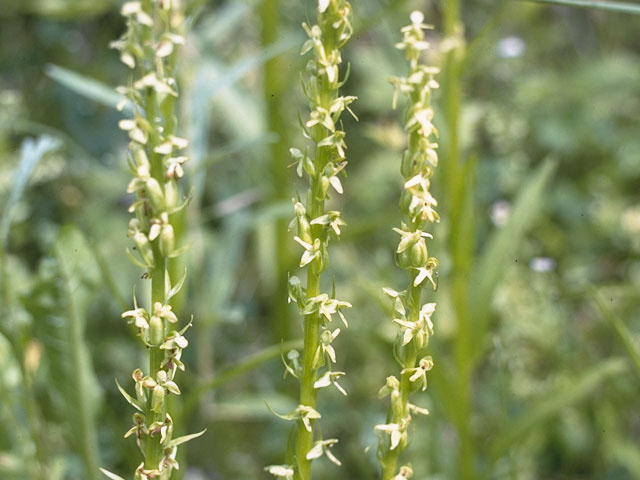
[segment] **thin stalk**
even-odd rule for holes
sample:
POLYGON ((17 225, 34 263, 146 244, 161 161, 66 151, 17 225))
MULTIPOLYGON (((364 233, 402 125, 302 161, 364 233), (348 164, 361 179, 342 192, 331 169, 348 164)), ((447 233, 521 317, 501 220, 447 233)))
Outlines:
MULTIPOLYGON (((287 166, 283 159, 287 158, 288 132, 285 108, 286 104, 282 97, 286 85, 281 58, 276 56, 268 59, 264 64, 263 95, 266 107, 266 114, 269 131, 277 135, 278 141, 270 143, 269 147, 273 197, 273 202, 278 203, 289 199, 289 180, 287 166)), ((272 301, 271 310, 273 341, 278 342, 290 338, 290 310, 286 301, 287 295, 286 274, 292 266, 292 259, 287 246, 289 236, 286 219, 280 218, 275 221, 275 260, 276 266, 274 291, 271 297, 272 301)), ((265 49, 278 41, 280 34, 280 0, 264 0, 261 5, 262 33, 262 45, 265 49)))
MULTIPOLYGON (((304 323, 303 368, 302 372, 300 396, 300 404, 316 408, 316 392, 313 385, 317 377, 317 370, 313 363, 313 357, 319 345, 319 334, 320 324, 318 311, 305 316, 304 323)), ((311 432, 306 429, 301 419, 298 423, 296 446, 296 456, 298 468, 296 479, 305 480, 311 478, 311 461, 306 458, 306 454, 313 447, 313 424, 314 420, 310 420, 311 424, 311 432)), ((307 292, 310 299, 320 294, 320 275, 309 270, 308 277, 307 292)))
MULTIPOLYGON (((152 305, 157 302, 164 303, 165 268, 166 264, 166 260, 157 260, 151 274, 151 299, 152 305)), ((145 445, 144 454, 146 464, 153 465, 157 465, 161 463, 163 453, 159 435, 149 437, 145 445)), ((149 376, 155 379, 161 369, 161 365, 165 357, 164 351, 160 349, 160 345, 153 345, 149 347, 149 376)), ((166 412, 166 406, 164 403, 161 412, 153 411, 152 396, 149 396, 146 407, 146 412, 147 420, 149 425, 155 422, 163 422, 166 412)), ((167 321, 162 318, 162 326, 163 332, 167 330, 167 321)), ((162 258, 159 254, 157 258, 162 258)))
POLYGON ((94 420, 94 406, 90 405, 89 395, 90 391, 90 386, 87 381, 89 377, 88 365, 85 352, 83 348, 85 344, 83 323, 73 292, 71 273, 62 253, 56 244, 56 254, 60 267, 60 271, 63 282, 63 294, 65 298, 69 328, 71 335, 71 360, 74 367, 74 373, 71 377, 73 386, 77 416, 80 429, 76 441, 84 461, 86 478, 91 479, 98 479, 99 458, 97 447, 97 427, 94 420))
POLYGON ((636 4, 628 2, 585 0, 524 0, 536 3, 555 5, 560 6, 575 7, 623 13, 634 14, 640 14, 640 6, 636 4))
POLYGON ((139 75, 130 86, 118 88, 133 104, 134 118, 121 120, 119 126, 130 134, 129 163, 133 176, 127 190, 136 196, 129 210, 136 214, 129 224, 128 234, 133 240, 137 257, 132 254, 134 262, 146 269, 145 276, 151 279, 151 301, 147 308, 139 307, 134 296, 134 308, 121 314, 134 325, 149 354, 148 371, 134 370, 135 397, 121 390, 126 400, 142 413, 134 414, 134 425, 125 436, 135 434, 145 459, 136 471, 136 478, 167 480, 178 466, 176 446, 200 434, 172 438, 182 427, 175 424, 169 412, 174 405, 173 397, 181 393, 174 379, 177 371, 186 369, 181 360, 183 350, 189 344, 183 334, 190 326, 190 322, 177 329, 178 319, 173 310, 176 295, 180 292, 185 278, 180 280, 175 268, 180 265, 175 259, 183 250, 177 247, 184 228, 184 209, 187 203, 181 202, 178 181, 184 174, 182 165, 188 158, 178 153, 189 145, 187 140, 177 136, 176 101, 178 94, 175 76, 178 46, 185 42, 181 32, 184 19, 179 2, 159 2, 144 0, 124 3, 122 13, 128 20, 128 29, 120 39, 112 44, 121 54, 122 61, 139 75))
MULTIPOLYGON (((341 130, 340 116, 356 98, 338 95, 343 82, 340 78, 341 49, 352 35, 350 4, 344 0, 318 0, 317 25, 302 24, 308 36, 301 53, 313 52, 313 56, 307 65, 303 88, 311 109, 310 117, 302 126, 306 137, 311 139, 312 145, 304 151, 291 147, 290 152, 297 164, 296 172, 302 177, 305 172, 310 182, 305 198, 294 203, 295 218, 291 225, 296 225, 297 234, 294 238, 304 249, 299 266, 307 269, 305 289, 297 277, 290 277, 288 287, 289 299, 296 303, 303 318, 303 343, 302 362, 298 363, 298 355, 288 355, 287 371, 300 380, 299 405, 295 410, 280 417, 296 421, 295 441, 286 456, 293 465, 270 466, 265 469, 276 476, 305 480, 311 480, 311 459, 318 457, 315 453, 308 458, 313 448, 323 453, 338 440, 316 438, 316 421, 321 415, 316 409, 317 390, 330 385, 345 393, 335 380, 345 372, 333 372, 332 365, 336 360, 335 349, 330 345, 340 332, 340 328, 331 328, 333 315, 338 315, 347 326, 341 310, 352 305, 321 291, 321 274, 328 266, 328 246, 331 239, 339 237, 344 223, 339 211, 325 211, 325 201, 330 195, 330 188, 338 194, 343 193, 339 175, 347 164, 346 155, 345 132, 341 130)), ((339 464, 335 457, 327 453, 329 459, 339 464)))
POLYGON ((48 454, 45 435, 41 426, 42 420, 35 397, 31 373, 27 369, 22 356, 14 344, 10 341, 16 355, 16 360, 19 365, 22 379, 22 389, 21 396, 23 400, 23 405, 26 417, 29 434, 35 448, 33 465, 29 462, 28 472, 37 480, 46 480, 50 477, 48 473, 49 465, 48 454))
POLYGON ((394 347, 397 359, 401 366, 400 380, 395 376, 387 377, 385 385, 380 389, 379 397, 390 396, 390 401, 386 424, 376 425, 375 430, 382 432, 378 447, 378 456, 381 466, 381 480, 394 480, 400 478, 410 478, 414 472, 409 465, 399 466, 401 455, 409 443, 409 426, 413 414, 427 414, 426 410, 409 403, 409 396, 418 384, 424 391, 427 387, 427 372, 434 366, 430 356, 424 356, 433 328, 431 317, 435 310, 435 303, 422 304, 421 298, 422 290, 428 278, 435 289, 434 272, 438 264, 436 257, 429 257, 426 240, 433 236, 425 230, 433 223, 440 220, 435 208, 437 202, 430 192, 431 179, 438 162, 436 144, 431 140, 437 133, 432 122, 434 111, 430 104, 431 90, 438 87, 434 79, 437 69, 424 65, 420 61, 422 51, 426 49, 424 15, 418 11, 411 13, 411 24, 402 28, 403 40, 397 46, 404 51, 410 67, 407 77, 393 77, 390 82, 397 88, 394 97, 394 108, 400 93, 406 94, 408 98, 404 119, 408 140, 408 146, 402 157, 400 172, 404 178, 404 188, 400 201, 400 208, 403 218, 400 228, 393 228, 401 237, 396 252, 396 263, 409 273, 409 286, 400 292, 387 288, 383 290, 392 300, 393 322, 401 327, 394 347))
POLYGON ((445 60, 444 71, 445 114, 447 127, 446 156, 444 167, 450 206, 449 216, 451 223, 451 229, 449 237, 449 248, 452 258, 452 284, 457 323, 457 332, 455 346, 457 403, 456 408, 457 413, 455 425, 458 433, 460 445, 459 476, 463 480, 471 480, 476 478, 474 471, 475 446, 470 426, 472 410, 472 392, 471 387, 472 377, 470 319, 467 309, 469 292, 468 271, 469 267, 467 253, 472 241, 470 236, 462 234, 464 228, 466 201, 469 197, 468 189, 473 187, 462 174, 459 135, 462 89, 462 70, 464 59, 464 39, 460 15, 461 3, 457 0, 445 1, 444 19, 445 35, 454 41, 455 47, 448 52, 445 60))

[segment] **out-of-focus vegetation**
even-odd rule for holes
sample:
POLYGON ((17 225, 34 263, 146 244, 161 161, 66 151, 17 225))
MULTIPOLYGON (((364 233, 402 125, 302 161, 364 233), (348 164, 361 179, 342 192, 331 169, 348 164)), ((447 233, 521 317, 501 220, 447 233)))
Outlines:
MULTIPOLYGON (((415 394, 432 414, 414 419, 408 456, 418 479, 640 479, 640 435, 638 359, 640 283, 640 59, 636 15, 520 2, 468 1, 458 6, 463 33, 451 21, 454 1, 353 0, 355 35, 343 54, 352 71, 343 93, 360 97, 353 107, 360 122, 345 117, 350 162, 344 197, 336 200, 348 225, 332 251, 330 271, 342 299, 352 302, 348 328, 336 341, 348 396, 322 390, 323 434, 341 441, 333 450, 344 466, 316 461, 314 478, 376 479, 374 425, 385 422, 386 404, 375 395, 394 366, 392 347, 395 331, 381 287, 407 283, 394 258, 403 136, 399 112, 391 110, 390 75, 404 74, 404 60, 393 46, 412 9, 419 8, 436 28, 428 34, 443 89, 434 98, 442 159, 432 187, 441 204, 434 250, 440 261, 434 320, 436 333, 429 344, 435 361, 426 394, 415 394)), ((94 479, 99 465, 121 473, 133 471, 140 459, 133 439, 121 438, 130 425, 131 409, 115 388, 114 377, 127 386, 131 369, 146 357, 120 313, 130 308, 131 288, 140 271, 127 260, 126 136, 118 130, 115 87, 127 81, 128 73, 107 45, 124 31, 118 3, 110 0, 4 0, 0 13, 0 296, 0 479, 94 479)), ((303 145, 297 114, 306 108, 298 77, 306 62, 298 53, 304 38, 300 23, 314 16, 315 2, 284 0, 191 1, 188 42, 181 53, 181 134, 192 141, 186 177, 192 197, 187 222, 189 280, 175 310, 194 317, 176 411, 182 433, 208 428, 207 434, 185 447, 180 474, 192 479, 267 479, 263 466, 282 462, 289 425, 270 415, 263 402, 280 412, 295 409, 295 382, 282 379, 281 340, 291 349, 302 332, 298 314, 286 302, 287 271, 295 271, 300 251, 285 230, 292 215, 291 199, 300 189, 286 149, 303 145)), ((144 295, 147 280, 139 279, 136 294, 144 295)))

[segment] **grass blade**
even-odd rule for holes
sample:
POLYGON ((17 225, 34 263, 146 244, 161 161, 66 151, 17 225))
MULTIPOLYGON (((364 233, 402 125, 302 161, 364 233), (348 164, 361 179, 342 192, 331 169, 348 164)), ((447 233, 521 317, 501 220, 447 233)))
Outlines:
POLYGON ((482 257, 479 262, 472 278, 469 311, 473 313, 473 323, 476 329, 472 337, 476 339, 474 357, 478 355, 484 347, 483 339, 488 327, 491 301, 494 291, 506 268, 513 260, 518 246, 537 215, 543 202, 543 193, 555 168, 555 162, 545 162, 537 171, 515 200, 512 212, 506 225, 494 233, 490 239, 482 257))
MULTIPOLYGON (((96 80, 56 65, 50 64, 45 67, 45 74, 56 82, 74 92, 86 98, 95 102, 115 109, 119 103, 126 99, 111 87, 103 83, 96 80)), ((130 104, 128 102, 125 109, 131 109, 130 104)))
POLYGON ((100 274, 84 236, 73 226, 62 227, 53 249, 53 259, 44 259, 40 266, 38 281, 31 292, 22 299, 27 310, 37 320, 34 324, 37 336, 44 346, 44 352, 51 377, 51 392, 58 407, 63 413, 66 429, 71 444, 81 457, 85 467, 85 479, 98 480, 98 455, 96 417, 99 400, 99 385, 93 370, 85 337, 85 320, 92 298, 92 293, 100 281, 100 274))
POLYGON ((620 13, 640 14, 640 5, 631 3, 610 1, 573 0, 527 0, 537 3, 563 6, 584 8, 608 11, 620 13))
POLYGON ((635 369, 637 375, 640 376, 640 351, 636 345, 635 345, 630 332, 623 320, 619 317, 608 307, 604 298, 594 287, 589 287, 590 293, 593 299, 600 311, 607 321, 617 334, 625 348, 635 369))
POLYGON ((61 147, 61 141, 49 135, 44 135, 35 140, 29 138, 24 141, 21 146, 19 164, 12 181, 10 195, 3 214, 0 225, 0 241, 3 249, 5 248, 12 220, 16 206, 20 200, 27 186, 30 177, 38 163, 45 155, 61 147))
POLYGON ((489 448, 489 459, 491 465, 508 452, 512 445, 518 444, 530 432, 544 422, 549 420, 564 408, 578 403, 594 392, 609 378, 623 373, 627 367, 626 361, 619 358, 612 358, 592 367, 580 376, 553 392, 544 393, 541 399, 531 405, 516 418, 508 422, 509 427, 492 441, 489 448))
POLYGON ((275 358, 280 357, 282 353, 294 349, 300 349, 302 346, 302 340, 298 339, 267 347, 249 356, 244 361, 221 370, 217 375, 210 380, 201 384, 187 397, 184 407, 184 415, 188 417, 202 394, 209 390, 214 389, 227 382, 239 376, 258 368, 265 363, 275 358))

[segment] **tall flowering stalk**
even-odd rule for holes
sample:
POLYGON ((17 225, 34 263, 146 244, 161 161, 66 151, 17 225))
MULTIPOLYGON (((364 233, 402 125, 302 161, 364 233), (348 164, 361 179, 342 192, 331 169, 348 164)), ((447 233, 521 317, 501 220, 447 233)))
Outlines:
POLYGON ((393 301, 393 321, 400 329, 394 355, 401 365, 400 378, 389 376, 379 393, 380 397, 390 396, 390 404, 386 423, 374 427, 380 434, 378 453, 383 480, 402 480, 413 476, 413 471, 409 465, 398 467, 400 454, 408 445, 408 427, 413 414, 428 414, 427 410, 409 402, 409 394, 417 389, 425 390, 427 386, 427 373, 433 366, 432 357, 424 354, 433 329, 431 317, 435 310, 435 302, 422 305, 421 294, 424 286, 429 283, 435 288, 434 272, 438 264, 436 258, 428 256, 426 240, 434 238, 426 230, 430 224, 437 222, 439 218, 435 210, 437 202, 430 192, 430 180, 437 165, 437 144, 430 140, 437 132, 432 122, 434 113, 430 103, 431 90, 438 87, 433 77, 439 70, 419 63, 421 53, 428 48, 423 29, 428 28, 421 12, 415 11, 411 14, 411 24, 402 28, 403 40, 395 46, 405 51, 410 67, 409 76, 390 79, 395 88, 393 104, 395 109, 399 92, 406 95, 408 100, 405 112, 405 129, 408 135, 408 147, 402 157, 401 172, 405 181, 400 203, 400 208, 405 218, 400 228, 393 228, 401 237, 395 254, 397 264, 409 273, 410 281, 406 290, 400 292, 385 287, 384 291, 393 301))
MULTIPOLYGON (((180 200, 178 181, 183 175, 182 165, 188 158, 181 153, 187 146, 187 141, 177 136, 176 101, 178 96, 175 68, 178 46, 184 43, 182 32, 184 21, 180 0, 143 0, 127 2, 122 7, 122 14, 127 20, 127 31, 112 46, 120 51, 121 59, 133 72, 133 80, 126 86, 118 89, 127 99, 133 110, 133 117, 119 121, 120 128, 127 132, 130 138, 128 159, 133 177, 126 191, 136 196, 128 211, 136 215, 129 222, 128 236, 132 239, 135 253, 127 252, 135 263, 146 270, 143 278, 151 279, 151 303, 146 307, 140 306, 134 294, 134 308, 121 315, 136 327, 140 339, 149 353, 149 362, 146 368, 136 368, 133 373, 135 395, 130 395, 118 384, 120 392, 137 411, 133 415, 133 427, 124 435, 134 437, 143 455, 143 460, 135 471, 134 480, 165 480, 170 478, 172 470, 179 467, 176 457, 177 446, 200 434, 173 438, 173 422, 167 407, 167 396, 181 394, 175 379, 176 371, 185 369, 180 357, 188 342, 183 335, 192 322, 181 325, 169 301, 180 289, 185 279, 169 279, 168 262, 184 250, 176 247, 175 221, 187 203, 180 200)), ((119 479, 118 475, 102 470, 110 478, 119 479)))
POLYGON ((347 394, 337 381, 345 373, 331 370, 336 360, 336 353, 332 343, 342 330, 333 323, 335 314, 347 325, 342 309, 352 307, 348 302, 337 300, 333 291, 329 294, 321 292, 321 275, 329 265, 328 246, 331 238, 339 238, 344 222, 339 211, 326 211, 325 205, 330 193, 343 194, 343 189, 339 176, 347 164, 346 155, 345 132, 341 129, 340 116, 349 106, 357 97, 340 95, 339 90, 345 79, 340 79, 341 49, 352 35, 351 17, 352 9, 346 0, 318 0, 317 25, 310 26, 304 23, 303 27, 309 37, 302 47, 302 55, 312 51, 314 56, 308 63, 302 84, 303 90, 310 103, 310 114, 307 122, 301 121, 305 137, 313 144, 304 151, 294 148, 290 149, 300 177, 306 174, 309 180, 309 187, 304 199, 293 200, 295 217, 291 225, 297 232, 293 239, 303 248, 300 264, 307 272, 306 286, 295 276, 289 279, 289 299, 296 303, 304 319, 304 348, 301 359, 298 352, 290 352, 285 365, 288 372, 300 381, 299 405, 295 410, 280 417, 296 421, 295 443, 290 447, 287 460, 291 464, 267 467, 267 471, 278 477, 299 480, 309 480, 311 476, 311 461, 324 454, 337 465, 341 464, 328 449, 338 441, 334 439, 323 440, 316 431, 315 424, 321 416, 316 407, 316 396, 319 389, 333 385, 342 393, 347 394))

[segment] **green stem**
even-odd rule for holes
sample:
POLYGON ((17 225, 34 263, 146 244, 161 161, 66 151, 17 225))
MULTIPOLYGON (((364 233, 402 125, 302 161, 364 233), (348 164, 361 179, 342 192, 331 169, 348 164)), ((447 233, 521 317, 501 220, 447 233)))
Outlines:
POLYGON ((56 245, 56 252, 64 285, 63 289, 67 310, 67 314, 71 336, 71 358, 74 369, 71 379, 73 386, 80 431, 76 440, 84 462, 86 471, 86 478, 98 480, 99 465, 97 445, 97 428, 94 421, 94 406, 90 405, 89 393, 91 389, 88 380, 90 374, 88 370, 89 366, 83 347, 85 343, 83 328, 83 322, 73 292, 71 273, 58 246, 56 245))
MULTIPOLYGON (((286 102, 281 101, 286 83, 283 74, 282 60, 278 56, 268 59, 264 66, 263 93, 269 130, 278 136, 278 141, 270 144, 271 171, 273 190, 273 202, 279 202, 286 201, 289 197, 289 181, 286 160, 289 156, 287 150, 288 140, 287 122, 283 121, 286 116, 284 109, 286 102)), ((272 296, 272 305, 273 341, 277 342, 291 337, 290 326, 290 312, 287 302, 287 292, 286 275, 292 266, 292 258, 287 247, 287 241, 289 236, 286 219, 282 218, 275 221, 275 254, 276 266, 274 290, 272 296)), ((278 40, 280 32, 280 0, 264 0, 261 5, 262 31, 262 42, 263 48, 267 48, 278 40)))
MULTIPOLYGON (((316 409, 316 392, 313 385, 316 379, 316 370, 313 364, 314 355, 319 345, 319 318, 318 311, 306 316, 304 322, 304 347, 303 370, 301 382, 300 404, 316 409)), ((298 467, 296 480, 309 480, 311 476, 311 461, 307 459, 306 455, 313 446, 313 421, 311 421, 311 431, 307 431, 301 419, 298 423, 296 445, 296 460, 298 467)), ((320 291, 320 275, 315 273, 310 268, 307 286, 308 298, 318 295, 320 291)))
MULTIPOLYGON (((154 248, 154 253, 157 259, 151 273, 151 311, 155 302, 164 303, 165 274, 166 270, 166 260, 160 254, 159 249, 154 248)), ((163 452, 160 443, 160 435, 148 436, 144 451, 145 463, 146 469, 155 469, 160 463, 163 456, 163 452)), ((161 368, 161 364, 164 359, 164 351, 160 349, 159 345, 149 346, 149 377, 155 379, 161 368)), ((153 412, 151 402, 151 395, 149 395, 145 413, 148 427, 154 422, 163 421, 165 416, 165 408, 160 412, 153 412)), ((166 321, 162 320, 164 324, 163 329, 166 330, 166 321)))
MULTIPOLYGON (((23 387, 22 393, 23 405, 26 416, 29 434, 35 448, 35 465, 28 467, 28 472, 38 480, 47 480, 49 463, 48 458, 45 437, 41 427, 41 415, 39 415, 38 408, 34 393, 33 384, 30 372, 26 369, 22 355, 18 355, 19 350, 14 348, 16 355, 16 360, 20 367, 20 370, 23 381, 22 385, 23 387)), ((12 341, 11 346, 15 347, 12 341)))
MULTIPOLYGON (((409 370, 401 375, 400 386, 401 410, 398 415, 392 415, 388 420, 392 423, 399 424, 405 419, 409 418, 408 400, 412 387, 412 383, 410 379, 412 374, 409 370)), ((382 480, 390 480, 396 476, 398 472, 398 463, 399 457, 406 446, 398 445, 393 449, 389 448, 385 451, 383 459, 381 462, 382 468, 382 480)), ((413 284, 416 274, 411 274, 411 285, 409 289, 410 307, 409 321, 414 322, 418 320, 421 303, 422 286, 414 286, 413 284)), ((408 369, 415 368, 418 362, 419 352, 415 347, 412 341, 404 347, 403 352, 404 356, 403 369, 408 369)))
MULTIPOLYGON (((319 346, 319 337, 320 323, 319 312, 317 311, 305 316, 304 323, 303 368, 301 381, 300 404, 316 409, 316 391, 313 383, 316 381, 317 371, 313 364, 315 353, 319 346)), ((311 431, 307 431, 301 419, 298 423, 296 446, 296 460, 298 467, 296 480, 309 480, 311 476, 311 461, 307 459, 306 455, 313 446, 313 419, 311 423, 311 431)), ((307 299, 320 295, 320 279, 319 266, 321 262, 321 258, 316 258, 309 266, 307 280, 307 299)), ((324 201, 316 193, 320 188, 320 179, 317 175, 312 182, 312 193, 311 218, 316 218, 322 215, 324 211, 324 201)), ((321 233, 322 225, 314 225, 311 230, 312 238, 318 238, 321 233)), ((322 165, 325 160, 323 155, 319 152, 315 163, 322 165)))
MULTIPOLYGON (((464 55, 455 47, 447 55, 445 60, 444 79, 445 112, 447 129, 446 163, 442 166, 450 202, 450 210, 448 216, 451 220, 449 247, 453 262, 452 284, 457 323, 457 331, 455 349, 457 379, 457 412, 455 424, 460 442, 459 479, 470 480, 476 478, 473 465, 475 456, 475 447, 470 426, 472 411, 472 380, 470 324, 470 317, 467 310, 469 292, 467 252, 472 239, 462 234, 463 228, 465 200, 469 198, 469 193, 466 189, 472 188, 471 183, 461 176, 459 128, 462 92, 462 72, 464 55)), ((449 0, 445 3, 444 20, 445 35, 452 37, 460 35, 460 0, 449 0)))

